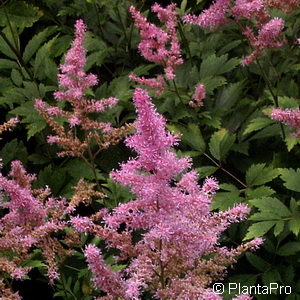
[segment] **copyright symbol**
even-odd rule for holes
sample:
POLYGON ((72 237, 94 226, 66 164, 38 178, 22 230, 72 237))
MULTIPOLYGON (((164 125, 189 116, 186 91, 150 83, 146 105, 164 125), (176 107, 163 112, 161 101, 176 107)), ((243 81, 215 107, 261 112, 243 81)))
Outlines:
POLYGON ((213 292, 216 294, 223 294, 224 292, 224 284, 220 283, 214 283, 213 286, 213 292))

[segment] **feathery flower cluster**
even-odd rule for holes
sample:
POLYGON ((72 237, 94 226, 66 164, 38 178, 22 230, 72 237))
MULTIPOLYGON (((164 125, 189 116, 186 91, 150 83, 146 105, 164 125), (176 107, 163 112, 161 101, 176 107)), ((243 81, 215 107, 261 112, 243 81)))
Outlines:
POLYGON ((276 108, 272 110, 271 117, 273 119, 283 123, 292 127, 296 130, 294 134, 292 134, 296 137, 300 137, 300 109, 293 109, 295 110, 285 109, 276 108))
MULTIPOLYGON (((63 230, 67 224, 64 218, 74 211, 75 207, 68 204, 64 198, 57 199, 50 196, 50 191, 48 187, 36 190, 32 188, 32 183, 35 179, 35 175, 28 174, 23 167, 20 161, 13 161, 11 164, 11 170, 7 178, 0 173, 0 208, 4 209, 2 218, 0 218, 0 250, 1 254, 0 263, 0 271, 10 276, 14 279, 22 279, 28 272, 32 268, 20 266, 23 262, 31 257, 32 253, 32 247, 41 249, 43 255, 47 266, 47 275, 52 283, 58 276, 57 257, 63 258, 67 255, 71 255, 72 251, 64 248, 58 240, 50 235, 53 233, 63 230)), ((67 235, 67 239, 76 243, 75 238, 67 235)))
POLYGON ((7 122, 6 122, 0 125, 0 135, 5 131, 9 131, 16 126, 16 125, 19 121, 19 119, 17 117, 9 119, 7 122))
POLYGON ((277 40, 282 31, 284 27, 284 21, 280 18, 274 18, 267 22, 261 27, 258 32, 258 36, 256 38, 249 26, 243 34, 247 37, 250 44, 254 49, 251 54, 245 57, 242 62, 243 65, 248 65, 252 63, 256 58, 262 55, 263 50, 273 48, 278 48, 282 46, 283 42, 277 40))
POLYGON ((298 8, 299 8, 300 4, 300 1, 298 0, 283 0, 285 1, 279 0, 264 0, 266 6, 271 8, 275 8, 281 10, 286 13, 289 13, 298 8))
POLYGON ((204 100, 206 96, 206 92, 205 85, 201 83, 198 83, 195 88, 195 91, 193 95, 193 101, 192 99, 189 103, 190 106, 195 107, 199 107, 203 106, 203 100, 204 100))
POLYGON ((230 1, 228 0, 217 0, 213 2, 213 3, 209 8, 204 10, 199 16, 189 14, 185 16, 184 15, 183 21, 186 23, 196 25, 202 27, 213 29, 228 22, 226 15, 230 1))
MULTIPOLYGON (((152 11, 156 13, 160 22, 164 24, 167 29, 164 30, 151 23, 133 6, 130 7, 129 10, 133 18, 134 18, 136 27, 140 30, 140 34, 142 39, 138 47, 143 57, 148 60, 163 66, 165 75, 164 75, 167 80, 171 80, 175 78, 175 74, 174 71, 177 66, 183 63, 181 55, 180 45, 176 33, 177 14, 175 10, 176 6, 175 4, 169 4, 166 8, 162 8, 159 4, 155 3, 152 7, 152 11)), ((157 89, 157 94, 162 92, 164 85, 163 77, 160 75, 155 78, 148 79, 140 78, 133 74, 131 74, 130 79, 146 86, 157 89)))
POLYGON ((86 61, 86 52, 83 44, 85 35, 86 27, 82 20, 77 20, 75 27, 75 38, 70 49, 65 57, 65 64, 60 66, 61 74, 58 75, 59 85, 63 90, 54 92, 54 97, 58 100, 67 100, 73 111, 67 111, 55 106, 48 106, 40 99, 36 99, 35 107, 42 115, 53 130, 55 131, 56 135, 48 137, 48 143, 56 143, 66 150, 59 153, 60 156, 83 156, 83 154, 92 140, 96 141, 100 148, 107 148, 111 144, 116 144, 132 129, 132 125, 126 125, 120 128, 113 128, 110 123, 100 122, 89 117, 89 113, 102 112, 109 108, 115 106, 118 100, 113 97, 100 100, 88 99, 85 94, 88 89, 97 84, 98 80, 95 74, 86 74, 84 68, 86 61), (72 130, 75 126, 80 127, 85 133, 85 137, 82 142, 72 130), (67 119, 69 124, 68 129, 58 123, 55 117, 58 116, 67 119))
POLYGON ((242 65, 248 65, 250 64, 263 54, 263 50, 268 49, 281 47, 283 43, 279 39, 284 26, 284 21, 279 18, 272 18, 268 10, 271 8, 277 8, 287 12, 293 11, 300 2, 295 0, 289 1, 291 6, 284 1, 270 0, 236 0, 232 2, 228 0, 216 0, 209 8, 205 10, 198 16, 189 14, 183 17, 184 22, 213 29, 230 21, 225 14, 231 14, 237 23, 242 18, 247 19, 253 23, 253 28, 256 28, 258 32, 256 37, 253 29, 249 26, 247 26, 243 33, 247 38, 253 50, 251 54, 245 57, 242 61, 242 65), (288 6, 291 9, 287 9, 288 6))
POLYGON ((136 124, 137 132, 133 135, 126 138, 126 144, 137 152, 137 157, 123 164, 120 170, 112 172, 112 178, 123 185, 128 186, 136 196, 135 200, 120 205, 110 213, 102 210, 94 220, 102 219, 103 226, 93 223, 91 219, 79 217, 72 218, 73 225, 81 232, 92 232, 107 240, 107 248, 118 248, 119 254, 115 261, 128 260, 127 266, 119 271, 112 271, 105 263, 100 250, 92 244, 87 247, 85 253, 89 267, 93 274, 94 285, 107 294, 99 298, 104 300, 121 298, 128 300, 141 299, 142 292, 147 290, 159 299, 179 300, 177 299, 222 299, 210 289, 211 283, 225 274, 226 266, 235 262, 237 256, 248 249, 256 249, 262 240, 256 239, 234 249, 218 246, 219 235, 232 223, 245 219, 249 209, 243 204, 238 205, 227 211, 214 213, 210 211, 212 196, 218 188, 216 180, 212 178, 207 179, 201 188, 197 182, 198 174, 191 169, 191 158, 177 158, 171 147, 177 144, 179 136, 172 134, 165 129, 166 123, 165 119, 157 113, 146 91, 137 87, 133 97, 138 116, 136 124), (133 242, 133 235, 139 235, 138 241, 133 242), (214 254, 209 259, 207 254, 214 254))

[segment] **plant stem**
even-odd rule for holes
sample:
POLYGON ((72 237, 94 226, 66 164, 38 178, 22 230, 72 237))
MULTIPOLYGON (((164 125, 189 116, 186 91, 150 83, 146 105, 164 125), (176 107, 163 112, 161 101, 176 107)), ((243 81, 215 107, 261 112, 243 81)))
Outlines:
POLYGON ((179 33, 184 43, 184 47, 185 46, 189 56, 190 58, 192 68, 194 64, 193 63, 192 55, 190 49, 189 44, 185 36, 181 22, 179 20, 178 25, 179 33))
POLYGON ((172 81, 177 95, 180 101, 184 104, 184 103, 180 95, 178 90, 177 85, 174 79, 172 81))
POLYGON ((218 168, 226 173, 234 179, 245 188, 247 188, 247 185, 243 182, 230 172, 227 170, 219 163, 215 160, 209 155, 207 153, 203 153, 204 155, 205 156, 215 164, 218 168))

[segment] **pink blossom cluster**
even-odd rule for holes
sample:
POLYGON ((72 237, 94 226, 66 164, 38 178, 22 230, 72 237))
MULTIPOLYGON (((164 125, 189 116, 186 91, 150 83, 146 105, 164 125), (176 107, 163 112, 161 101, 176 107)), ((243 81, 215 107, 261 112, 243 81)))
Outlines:
POLYGON ((284 27, 284 21, 280 18, 272 18, 269 12, 269 9, 275 7, 284 10, 283 6, 280 6, 278 1, 254 0, 237 0, 233 1, 225 0, 215 0, 213 4, 206 10, 204 10, 199 16, 187 14, 183 19, 186 23, 197 25, 201 27, 214 29, 232 20, 227 16, 231 14, 235 22, 239 24, 239 28, 242 28, 240 21, 241 17, 247 19, 252 23, 252 28, 248 25, 242 33, 246 36, 252 48, 252 52, 242 60, 242 65, 248 65, 250 64, 263 54, 263 50, 268 49, 281 47, 283 43, 280 39, 280 36, 284 27), (255 33, 257 30, 257 36, 255 33))
POLYGON ((296 137, 300 137, 300 109, 293 109, 295 110, 285 109, 276 108, 272 110, 271 117, 273 119, 283 123, 292 127, 295 129, 295 133, 293 135, 296 137))
MULTIPOLYGON (((70 49, 65 56, 65 63, 59 67, 61 72, 58 76, 59 82, 59 87, 64 88, 64 91, 58 91, 54 92, 54 95, 57 100, 68 100, 73 109, 73 113, 68 118, 71 127, 82 124, 82 118, 85 114, 93 112, 102 112, 107 108, 111 108, 117 103, 117 99, 113 97, 101 100, 90 100, 85 97, 85 92, 92 86, 96 85, 98 81, 97 76, 93 74, 86 74, 84 70, 86 62, 86 51, 83 45, 86 30, 86 26, 83 21, 79 19, 76 21, 75 28, 75 38, 70 49)), ((62 111, 56 107, 47 108, 50 115, 58 115, 62 114, 62 111)))
POLYGON ((229 0, 217 0, 213 2, 213 3, 209 8, 204 10, 199 16, 189 14, 185 16, 184 15, 183 21, 186 23, 196 25, 202 27, 209 28, 213 29, 228 22, 228 20, 226 16, 230 2, 229 0))
POLYGON ((97 100, 91 99, 86 96, 86 92, 93 86, 97 84, 98 80, 96 75, 92 74, 86 74, 84 70, 86 59, 86 51, 83 44, 86 30, 86 26, 82 20, 77 20, 75 26, 75 38, 70 49, 65 56, 65 63, 60 66, 61 73, 58 76, 59 86, 62 90, 54 92, 54 97, 58 100, 65 100, 71 105, 71 111, 62 109, 56 106, 48 106, 42 99, 36 99, 35 108, 43 115, 47 122, 57 134, 53 136, 49 136, 49 143, 59 143, 66 151, 61 155, 67 155, 80 156, 82 153, 82 149, 85 149, 88 142, 93 138, 100 140, 99 135, 94 131, 99 130, 103 134, 115 134, 110 123, 96 121, 89 117, 89 113, 102 112, 109 108, 115 106, 118 100, 114 97, 110 97, 106 99, 97 100), (80 126, 80 129, 88 131, 86 140, 82 142, 70 131, 74 126, 80 126), (65 128, 58 124, 55 119, 56 116, 60 116, 68 120, 69 126, 69 130, 65 130, 65 128))
MULTIPOLYGON (((170 80, 175 79, 175 68, 183 62, 181 55, 180 45, 176 34, 177 14, 175 4, 169 4, 166 8, 162 8, 159 4, 155 3, 152 7, 152 11, 156 13, 160 22, 165 25, 165 30, 162 29, 151 23, 132 5, 129 10, 133 18, 134 18, 136 27, 140 30, 140 34, 142 39, 138 46, 139 50, 144 58, 152 62, 154 62, 164 67, 165 79, 170 80)), ((130 79, 149 87, 158 89, 156 93, 160 93, 163 89, 164 83, 162 75, 152 79, 138 78, 135 74, 131 74, 130 79)))
POLYGON ((181 300, 186 299, 222 299, 209 288, 213 281, 222 277, 228 265, 234 263, 237 256, 248 249, 256 249, 262 240, 256 239, 234 249, 218 246, 220 235, 230 224, 244 220, 249 210, 243 203, 223 212, 211 212, 211 200, 218 187, 217 181, 212 178, 206 179, 201 187, 198 183, 198 174, 191 169, 191 158, 177 158, 171 147, 178 143, 179 137, 165 130, 166 120, 157 113, 146 91, 140 88, 136 88, 133 99, 138 115, 135 134, 126 138, 126 145, 137 152, 137 157, 122 164, 120 170, 113 171, 111 175, 114 180, 129 188, 136 195, 136 199, 120 205, 111 212, 101 211, 97 219, 101 218, 103 226, 94 223, 91 219, 79 217, 72 218, 73 225, 80 231, 92 232, 107 241, 107 248, 117 248, 120 252, 115 262, 127 260, 126 266, 121 271, 114 271, 105 264, 100 250, 92 244, 87 247, 85 253, 92 274, 95 287, 107 294, 97 299, 115 299, 120 298, 128 300, 141 299, 142 291, 148 291, 159 299, 181 300), (138 233, 139 239, 134 242, 132 237, 138 233), (214 254, 210 259, 207 254, 214 254))
POLYGON ((195 91, 192 98, 193 100, 192 99, 189 103, 190 106, 195 107, 199 107, 203 106, 203 100, 204 100, 206 96, 206 92, 205 85, 202 83, 198 83, 195 88, 195 91))
POLYGON ((245 36, 247 37, 250 44, 254 49, 251 54, 245 57, 242 62, 243 65, 248 65, 252 63, 256 58, 262 55, 263 50, 268 49, 281 47, 284 43, 281 41, 277 41, 277 39, 280 35, 284 27, 284 21, 280 18, 274 18, 266 23, 260 28, 256 37, 250 27, 247 27, 244 33, 245 36))
POLYGON ((28 272, 32 268, 20 266, 23 262, 31 257, 33 247, 41 249, 48 269, 47 275, 51 282, 58 277, 58 269, 55 257, 57 253, 62 257, 68 253, 56 239, 50 236, 53 233, 64 229, 66 225, 64 218, 69 214, 74 211, 74 207, 67 204, 66 200, 62 198, 58 199, 51 197, 49 188, 36 190, 32 189, 32 183, 35 179, 35 175, 28 174, 23 167, 20 161, 13 161, 11 164, 11 170, 7 177, 0 173, 0 208, 3 209, 3 215, 0 219, 0 250, 1 254, 0 263, 0 271, 8 274, 15 279, 22 279, 28 272))

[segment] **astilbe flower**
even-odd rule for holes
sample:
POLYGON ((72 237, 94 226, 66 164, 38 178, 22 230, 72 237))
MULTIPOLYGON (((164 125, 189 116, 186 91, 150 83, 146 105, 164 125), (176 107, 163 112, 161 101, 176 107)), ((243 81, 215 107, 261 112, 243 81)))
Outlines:
POLYGON ((86 91, 98 83, 97 75, 91 74, 86 74, 84 68, 86 61, 86 51, 83 44, 86 30, 86 26, 82 20, 77 20, 75 27, 75 38, 70 49, 65 56, 65 63, 60 66, 61 74, 58 75, 59 86, 62 90, 54 92, 54 97, 58 100, 65 100, 71 105, 71 111, 67 111, 55 106, 48 106, 40 99, 36 99, 35 107, 42 115, 55 133, 56 135, 48 137, 48 142, 58 144, 65 150, 59 153, 60 156, 82 156, 92 140, 96 141, 100 148, 107 148, 109 145, 118 143, 131 129, 132 125, 126 125, 120 128, 113 128, 110 123, 102 122, 89 118, 90 113, 100 113, 115 106, 118 100, 114 97, 99 100, 89 99, 86 95, 86 91), (68 120, 68 129, 59 124, 55 118, 58 116, 62 117, 68 120), (79 128, 85 132, 83 141, 77 137, 73 129, 75 127, 79 128))
POLYGON ((292 134, 296 137, 300 137, 300 109, 292 109, 294 110, 288 109, 284 109, 276 108, 272 110, 271 117, 274 120, 281 122, 294 128, 296 133, 292 134))
POLYGON ((206 9, 198 16, 189 14, 185 16, 184 15, 183 21, 186 23, 196 25, 201 27, 213 29, 228 22, 228 20, 226 16, 226 12, 227 14, 229 8, 230 0, 215 0, 211 6, 207 9, 206 9))
POLYGON ((16 116, 15 118, 11 118, 6 122, 0 125, 0 135, 5 131, 9 131, 13 129, 11 128, 14 128, 19 121, 19 120, 16 116))
POLYGON ((300 1, 298 0, 283 0, 285 1, 279 0, 264 0, 264 2, 267 7, 279 9, 285 12, 285 13, 289 13, 293 11, 298 8, 299 8, 300 4, 300 1))
MULTIPOLYGON (((159 4, 155 3, 151 8, 156 14, 161 23, 165 24, 165 30, 147 21, 147 20, 133 5, 128 9, 135 21, 135 26, 140 30, 140 34, 142 39, 138 46, 139 51, 144 58, 150 61, 158 64, 164 66, 164 75, 167 81, 175 78, 175 68, 179 65, 183 63, 181 56, 180 44, 179 43, 176 32, 177 17, 176 6, 175 4, 169 4, 166 8, 162 8, 159 4)), ((129 78, 137 83, 145 85, 153 89, 154 87, 156 90, 156 94, 160 94, 164 89, 164 80, 162 74, 154 78, 147 79, 143 77, 139 77, 132 73, 129 78)))
POLYGON ((243 34, 247 37, 250 44, 254 49, 251 54, 245 57, 242 62, 243 65, 248 65, 252 63, 256 59, 260 56, 265 49, 278 48, 282 46, 283 42, 277 40, 281 33, 284 27, 284 21, 280 18, 274 18, 262 26, 258 33, 257 38, 248 26, 243 34))
POLYGON ((189 103, 190 106, 195 107, 199 107, 203 106, 203 100, 204 100, 206 96, 206 92, 205 85, 201 83, 198 83, 195 88, 195 91, 193 95, 192 99, 189 103))
MULTIPOLYGON (((284 43, 280 40, 282 31, 284 27, 284 21, 280 18, 272 18, 269 9, 274 7, 287 11, 285 4, 280 5, 279 3, 285 3, 285 1, 249 0, 236 0, 231 2, 228 0, 217 0, 207 9, 202 12, 199 16, 193 15, 187 15, 182 19, 187 23, 197 25, 201 27, 214 29, 232 20, 225 15, 232 15, 234 21, 242 28, 240 21, 242 18, 247 19, 252 26, 248 25, 242 32, 247 38, 252 50, 251 54, 247 55, 242 61, 242 65, 248 65, 254 62, 258 58, 263 55, 263 50, 274 48, 280 48, 284 43), (257 30, 257 36, 255 33, 257 30)), ((294 4, 290 11, 296 8, 296 4, 294 4)), ((294 0, 290 1, 294 3, 294 0)))
MULTIPOLYGON (((67 226, 66 217, 75 210, 75 206, 69 205, 65 198, 54 198, 50 196, 50 189, 46 187, 45 189, 32 189, 32 183, 36 177, 26 172, 20 161, 13 161, 11 164, 11 170, 7 177, 0 173, 0 207, 3 215, 0 219, 0 274, 11 277, 13 279, 21 279, 32 269, 21 264, 32 256, 34 248, 40 249, 44 258, 47 268, 47 275, 52 283, 58 276, 57 256, 62 260, 66 255, 70 255, 72 251, 62 246, 60 242, 55 238, 51 236, 51 234, 62 230, 67 226)), ((71 231, 65 238, 78 244, 79 238, 77 232, 72 235, 71 231)), ((0 288, 0 298, 8 293, 8 289, 4 290, 0 288)), ((69 243, 70 247, 73 244, 69 243)), ((0 282, 0 285, 4 283, 0 282)))
POLYGON ((107 248, 116 248, 120 251, 116 261, 128 261, 127 267, 119 271, 113 271, 104 263, 100 249, 93 245, 86 247, 85 254, 89 267, 93 274, 93 281, 96 288, 107 294, 97 299, 141 299, 142 292, 148 290, 158 299, 180 300, 189 299, 222 299, 209 288, 212 282, 223 277, 228 264, 234 263, 237 256, 248 249, 256 249, 262 240, 256 239, 234 249, 218 246, 220 235, 230 224, 244 219, 249 210, 245 205, 241 204, 223 212, 211 212, 211 200, 218 187, 217 181, 212 178, 207 178, 202 187, 197 182, 198 174, 191 167, 191 158, 177 158, 171 147, 178 143, 179 136, 165 130, 166 120, 157 113, 146 91, 140 88, 136 88, 133 99, 138 115, 135 134, 126 138, 126 144, 137 152, 137 157, 121 165, 121 169, 112 172, 112 178, 121 184, 129 187, 136 196, 135 200, 120 205, 111 212, 100 211, 97 225, 88 218, 76 217, 71 220, 75 228, 81 231, 92 232, 107 240, 107 248), (133 236, 138 234, 138 241, 133 242, 133 236), (213 253, 211 259, 206 256, 213 253))

